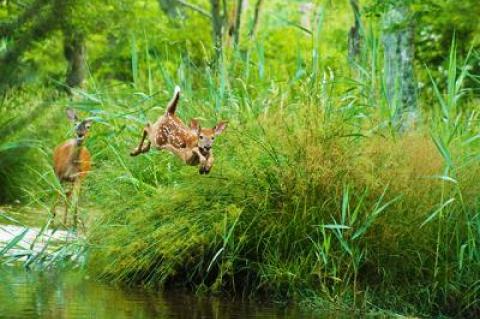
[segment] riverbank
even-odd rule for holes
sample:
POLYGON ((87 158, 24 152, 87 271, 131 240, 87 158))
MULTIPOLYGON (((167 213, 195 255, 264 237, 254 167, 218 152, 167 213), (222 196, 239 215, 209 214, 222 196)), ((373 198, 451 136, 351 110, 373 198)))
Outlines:
POLYGON ((65 244, 79 239, 77 234, 69 230, 30 228, 26 228, 22 226, 10 225, 0 225, 0 251, 4 251, 3 257, 12 257, 21 256, 20 260, 27 258, 27 252, 30 254, 37 254, 43 251, 50 253, 49 249, 53 249, 53 247, 65 244), (15 245, 11 249, 5 250, 6 247, 15 241, 15 245))
POLYGON ((39 208, 32 210, 32 207, 24 207, 23 209, 10 207, 0 207, 0 265, 21 266, 27 269, 32 269, 45 270, 68 267, 78 268, 84 266, 85 262, 87 247, 85 234, 78 230, 63 227, 59 228, 60 223, 54 224, 52 218, 48 218, 47 212, 43 212, 39 208), (19 210, 26 212, 34 211, 39 216, 47 217, 28 222, 31 216, 23 216, 23 222, 17 220, 19 210))

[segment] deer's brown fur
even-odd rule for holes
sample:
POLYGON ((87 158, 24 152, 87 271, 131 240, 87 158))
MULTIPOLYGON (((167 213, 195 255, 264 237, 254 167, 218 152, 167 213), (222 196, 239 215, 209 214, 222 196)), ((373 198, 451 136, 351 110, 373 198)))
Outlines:
POLYGON ((84 179, 87 174, 90 170, 91 166, 90 162, 91 158, 90 154, 87 148, 77 144, 77 140, 71 139, 56 147, 53 158, 54 160, 54 170, 58 179, 63 182, 74 182, 78 180, 80 181, 84 179))
MULTIPOLYGON (((55 174, 61 183, 72 183, 72 189, 67 192, 65 207, 64 223, 66 224, 68 209, 67 201, 71 196, 73 191, 79 191, 81 183, 91 168, 91 157, 89 151, 83 144, 91 124, 91 120, 80 121, 73 110, 68 109, 67 114, 68 118, 73 122, 77 122, 75 128, 76 134, 76 138, 68 140, 56 147, 53 154, 53 164, 55 174)), ((77 205, 75 205, 74 216, 74 223, 76 226, 77 220, 77 205)), ((54 211, 54 218, 55 216, 55 209, 54 211)))
POLYGON ((187 127, 180 118, 175 115, 176 108, 180 97, 180 89, 176 86, 173 98, 168 104, 166 112, 154 124, 147 124, 144 130, 142 138, 139 144, 130 154, 132 157, 149 151, 151 147, 168 150, 176 155, 188 165, 196 166, 200 164, 200 173, 208 173, 213 165, 213 156, 211 152, 211 148, 214 136, 220 134, 227 125, 222 122, 213 129, 201 129, 196 120, 192 120, 190 127, 187 127), (148 137, 146 145, 143 144, 148 137))

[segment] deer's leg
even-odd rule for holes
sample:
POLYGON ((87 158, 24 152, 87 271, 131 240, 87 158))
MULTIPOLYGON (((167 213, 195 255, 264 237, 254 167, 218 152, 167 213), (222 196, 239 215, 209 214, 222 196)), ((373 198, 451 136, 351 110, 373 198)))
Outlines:
POLYGON ((76 181, 75 182, 73 186, 73 228, 75 229, 77 228, 78 220, 78 207, 80 192, 81 181, 80 179, 76 181))
POLYGON ((212 153, 210 153, 204 164, 201 164, 200 166, 199 173, 202 174, 208 174, 210 171, 213 165, 214 158, 212 153))
POLYGON ((56 192, 56 195, 51 208, 52 216, 53 221, 55 221, 56 213, 56 207, 58 203, 60 195, 60 192, 56 192))
POLYGON ((205 164, 207 160, 203 154, 202 155, 198 147, 196 147, 191 150, 193 154, 194 153, 197 154, 197 155, 199 159, 200 165, 205 165, 205 164))
POLYGON ((147 144, 142 147, 141 152, 142 153, 146 153, 150 150, 151 144, 150 140, 149 142, 148 140, 147 144))
POLYGON ((150 147, 150 141, 147 145, 147 147, 144 147, 143 144, 148 134, 147 130, 148 129, 144 128, 143 133, 143 135, 139 144, 130 154, 132 156, 136 156, 140 154, 141 153, 147 153, 150 147))
POLYGON ((66 227, 67 224, 67 220, 68 210, 69 202, 71 202, 72 192, 74 190, 69 190, 66 192, 65 201, 65 209, 64 218, 63 222, 66 227))

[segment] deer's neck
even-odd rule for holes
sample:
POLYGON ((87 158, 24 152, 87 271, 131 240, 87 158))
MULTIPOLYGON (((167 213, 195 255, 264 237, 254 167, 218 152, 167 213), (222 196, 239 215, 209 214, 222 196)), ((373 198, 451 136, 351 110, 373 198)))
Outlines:
POLYGON ((84 140, 84 137, 76 137, 74 143, 74 145, 72 155, 72 160, 73 162, 78 161, 83 144, 84 140))
POLYGON ((75 140, 75 147, 78 148, 79 148, 83 145, 84 137, 76 137, 75 140))

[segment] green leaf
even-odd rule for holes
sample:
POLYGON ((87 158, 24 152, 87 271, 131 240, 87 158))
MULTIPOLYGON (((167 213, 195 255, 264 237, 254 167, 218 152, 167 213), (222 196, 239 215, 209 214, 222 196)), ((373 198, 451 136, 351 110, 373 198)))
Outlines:
POLYGON ((432 138, 437 148, 441 155, 447 163, 449 167, 453 166, 453 163, 451 158, 450 153, 447 147, 441 139, 432 135, 432 138))
POLYGON ((22 230, 24 231, 13 238, 13 239, 9 241, 5 247, 1 250, 0 251, 0 257, 4 255, 12 248, 18 244, 24 237, 29 230, 27 227, 26 229, 22 230))
POLYGON ((420 228, 421 228, 434 219, 438 214, 442 212, 445 207, 450 204, 455 200, 454 198, 450 198, 449 200, 444 203, 427 218, 420 226, 420 228))

